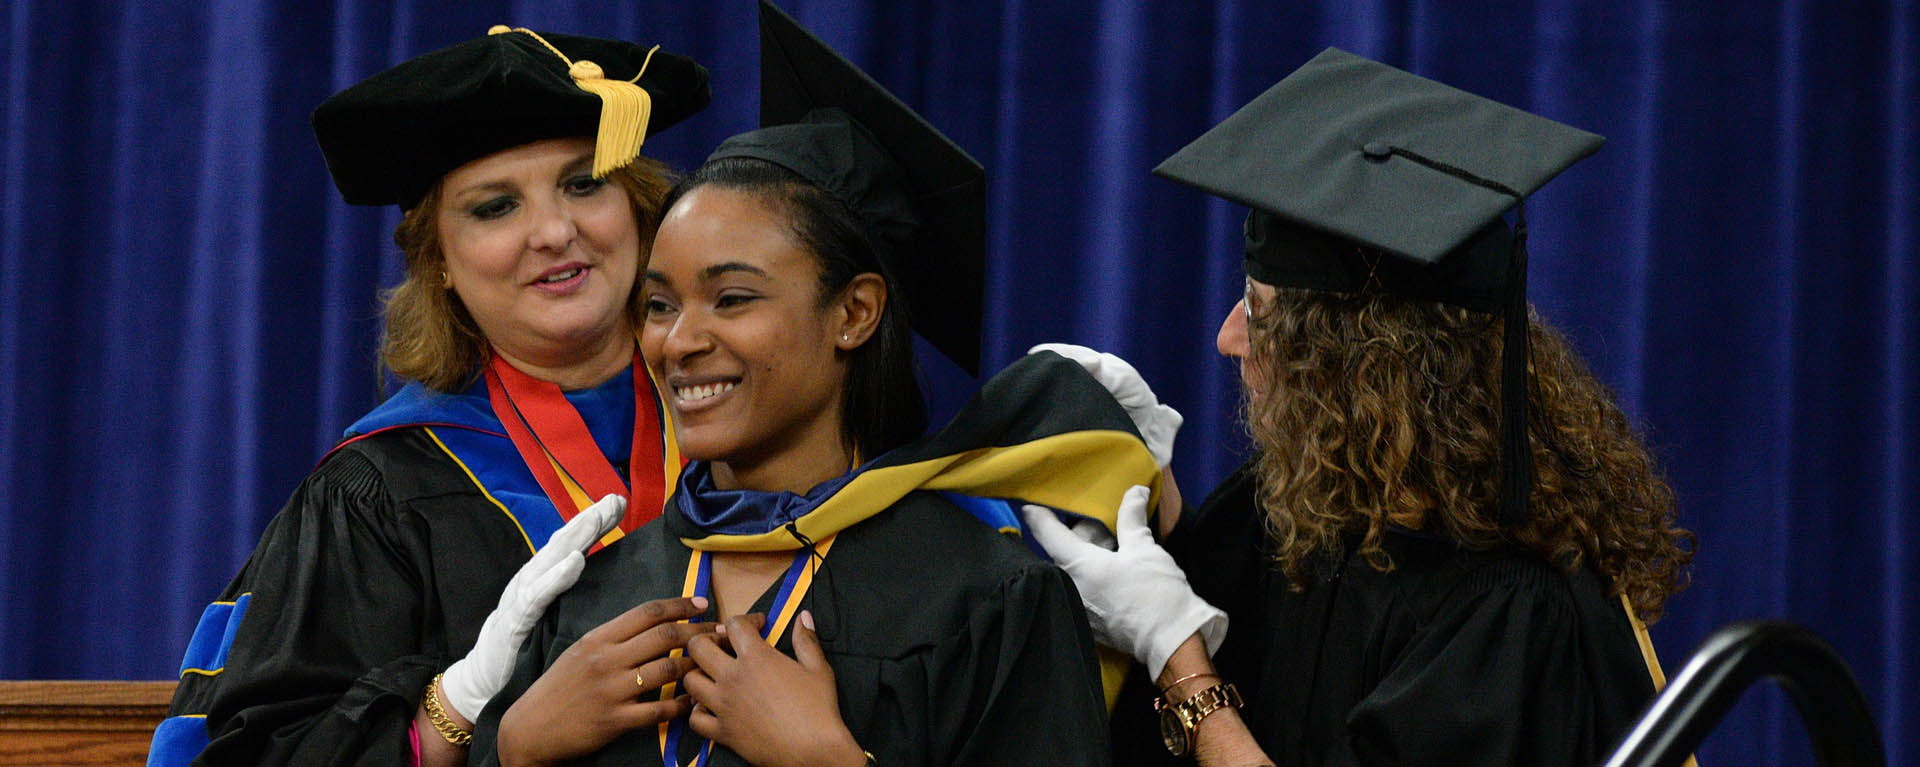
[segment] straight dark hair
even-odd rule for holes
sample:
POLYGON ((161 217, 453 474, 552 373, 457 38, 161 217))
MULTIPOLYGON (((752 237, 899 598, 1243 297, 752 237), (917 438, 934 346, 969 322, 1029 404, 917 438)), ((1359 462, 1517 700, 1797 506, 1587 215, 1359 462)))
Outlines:
POLYGON ((666 211, 693 189, 709 185, 741 192, 771 204, 782 216, 796 242, 814 257, 820 268, 818 304, 823 309, 860 274, 875 273, 886 282, 887 297, 874 335, 850 353, 849 372, 845 385, 842 436, 864 461, 923 435, 927 425, 927 407, 917 378, 907 304, 899 282, 879 257, 874 240, 848 205, 785 167, 757 158, 731 157, 708 161, 672 188, 664 199, 660 210, 666 211))

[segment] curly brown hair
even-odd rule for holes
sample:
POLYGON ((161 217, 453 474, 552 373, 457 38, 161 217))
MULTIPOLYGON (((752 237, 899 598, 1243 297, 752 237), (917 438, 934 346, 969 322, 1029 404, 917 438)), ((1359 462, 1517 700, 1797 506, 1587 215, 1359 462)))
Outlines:
MULTIPOLYGON (((437 184, 412 208, 405 212, 393 238, 405 257, 406 275, 402 282, 383 294, 385 329, 380 351, 382 363, 394 373, 442 392, 455 392, 472 383, 488 353, 488 344, 458 295, 443 285, 445 256, 441 249, 436 217, 442 191, 437 184)), ((609 173, 608 178, 625 191, 639 226, 641 265, 648 261, 652 240, 662 215, 662 202, 675 179, 665 165, 649 158, 642 157, 609 173)), ((643 302, 637 284, 644 269, 640 269, 626 309, 636 328, 643 317, 643 302)))
POLYGON ((1260 447, 1255 466, 1278 565, 1298 589, 1317 557, 1342 555, 1348 536, 1358 535, 1357 552, 1379 571, 1392 571, 1393 563, 1380 544, 1389 526, 1442 532, 1465 548, 1479 551, 1515 543, 1571 571, 1590 564, 1650 623, 1660 616, 1666 599, 1684 587, 1693 548, 1693 535, 1675 525, 1674 496, 1622 411, 1562 337, 1530 315, 1529 422, 1534 471, 1530 518, 1518 527, 1498 524, 1501 319, 1441 304, 1381 294, 1344 294, 1283 288, 1250 322, 1249 374, 1259 390, 1246 403, 1250 433, 1260 447))

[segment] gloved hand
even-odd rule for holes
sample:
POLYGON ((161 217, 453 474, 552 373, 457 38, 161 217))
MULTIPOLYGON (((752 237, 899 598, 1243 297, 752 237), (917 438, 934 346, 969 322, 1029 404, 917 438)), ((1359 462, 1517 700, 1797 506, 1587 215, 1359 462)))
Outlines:
POLYGON ((471 722, 476 721, 486 704, 507 682, 520 646, 553 599, 575 584, 584 566, 585 551, 623 519, 628 499, 610 494, 580 512, 559 529, 508 582, 495 609, 486 618, 470 653, 447 668, 441 681, 445 703, 471 722))
POLYGON ((1112 552, 1082 538, 1063 524, 1052 510, 1034 504, 1023 507, 1023 515, 1032 536, 1076 584, 1097 641, 1128 652, 1147 666, 1153 678, 1158 678, 1174 650, 1196 632, 1202 635, 1209 655, 1217 650, 1226 635, 1227 615, 1198 597, 1171 556, 1155 542, 1146 522, 1149 488, 1136 485, 1125 494, 1117 512, 1118 549, 1112 552))
POLYGON ((1184 420, 1178 411, 1159 402, 1151 389, 1133 366, 1118 356, 1071 344, 1045 343, 1030 348, 1028 354, 1050 350, 1079 364, 1108 390, 1130 417, 1159 468, 1165 468, 1170 461, 1175 437, 1184 420))

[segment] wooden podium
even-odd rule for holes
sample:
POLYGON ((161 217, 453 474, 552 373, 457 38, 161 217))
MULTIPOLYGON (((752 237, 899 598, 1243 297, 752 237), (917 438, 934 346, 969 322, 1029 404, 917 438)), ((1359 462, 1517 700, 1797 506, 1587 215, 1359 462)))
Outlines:
POLYGON ((142 767, 145 763, 154 729, 165 716, 176 681, 0 681, 0 767, 100 767, 142 767))

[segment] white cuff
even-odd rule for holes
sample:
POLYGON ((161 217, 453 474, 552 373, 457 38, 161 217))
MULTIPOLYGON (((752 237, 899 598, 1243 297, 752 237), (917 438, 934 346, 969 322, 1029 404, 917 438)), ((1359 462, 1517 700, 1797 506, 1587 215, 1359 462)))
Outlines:
POLYGON ((1156 627, 1146 649, 1148 657, 1141 659, 1153 679, 1158 679, 1174 651, 1195 633, 1201 634, 1209 658, 1217 651, 1226 636, 1229 620, 1227 614, 1195 596, 1185 609, 1156 627))

